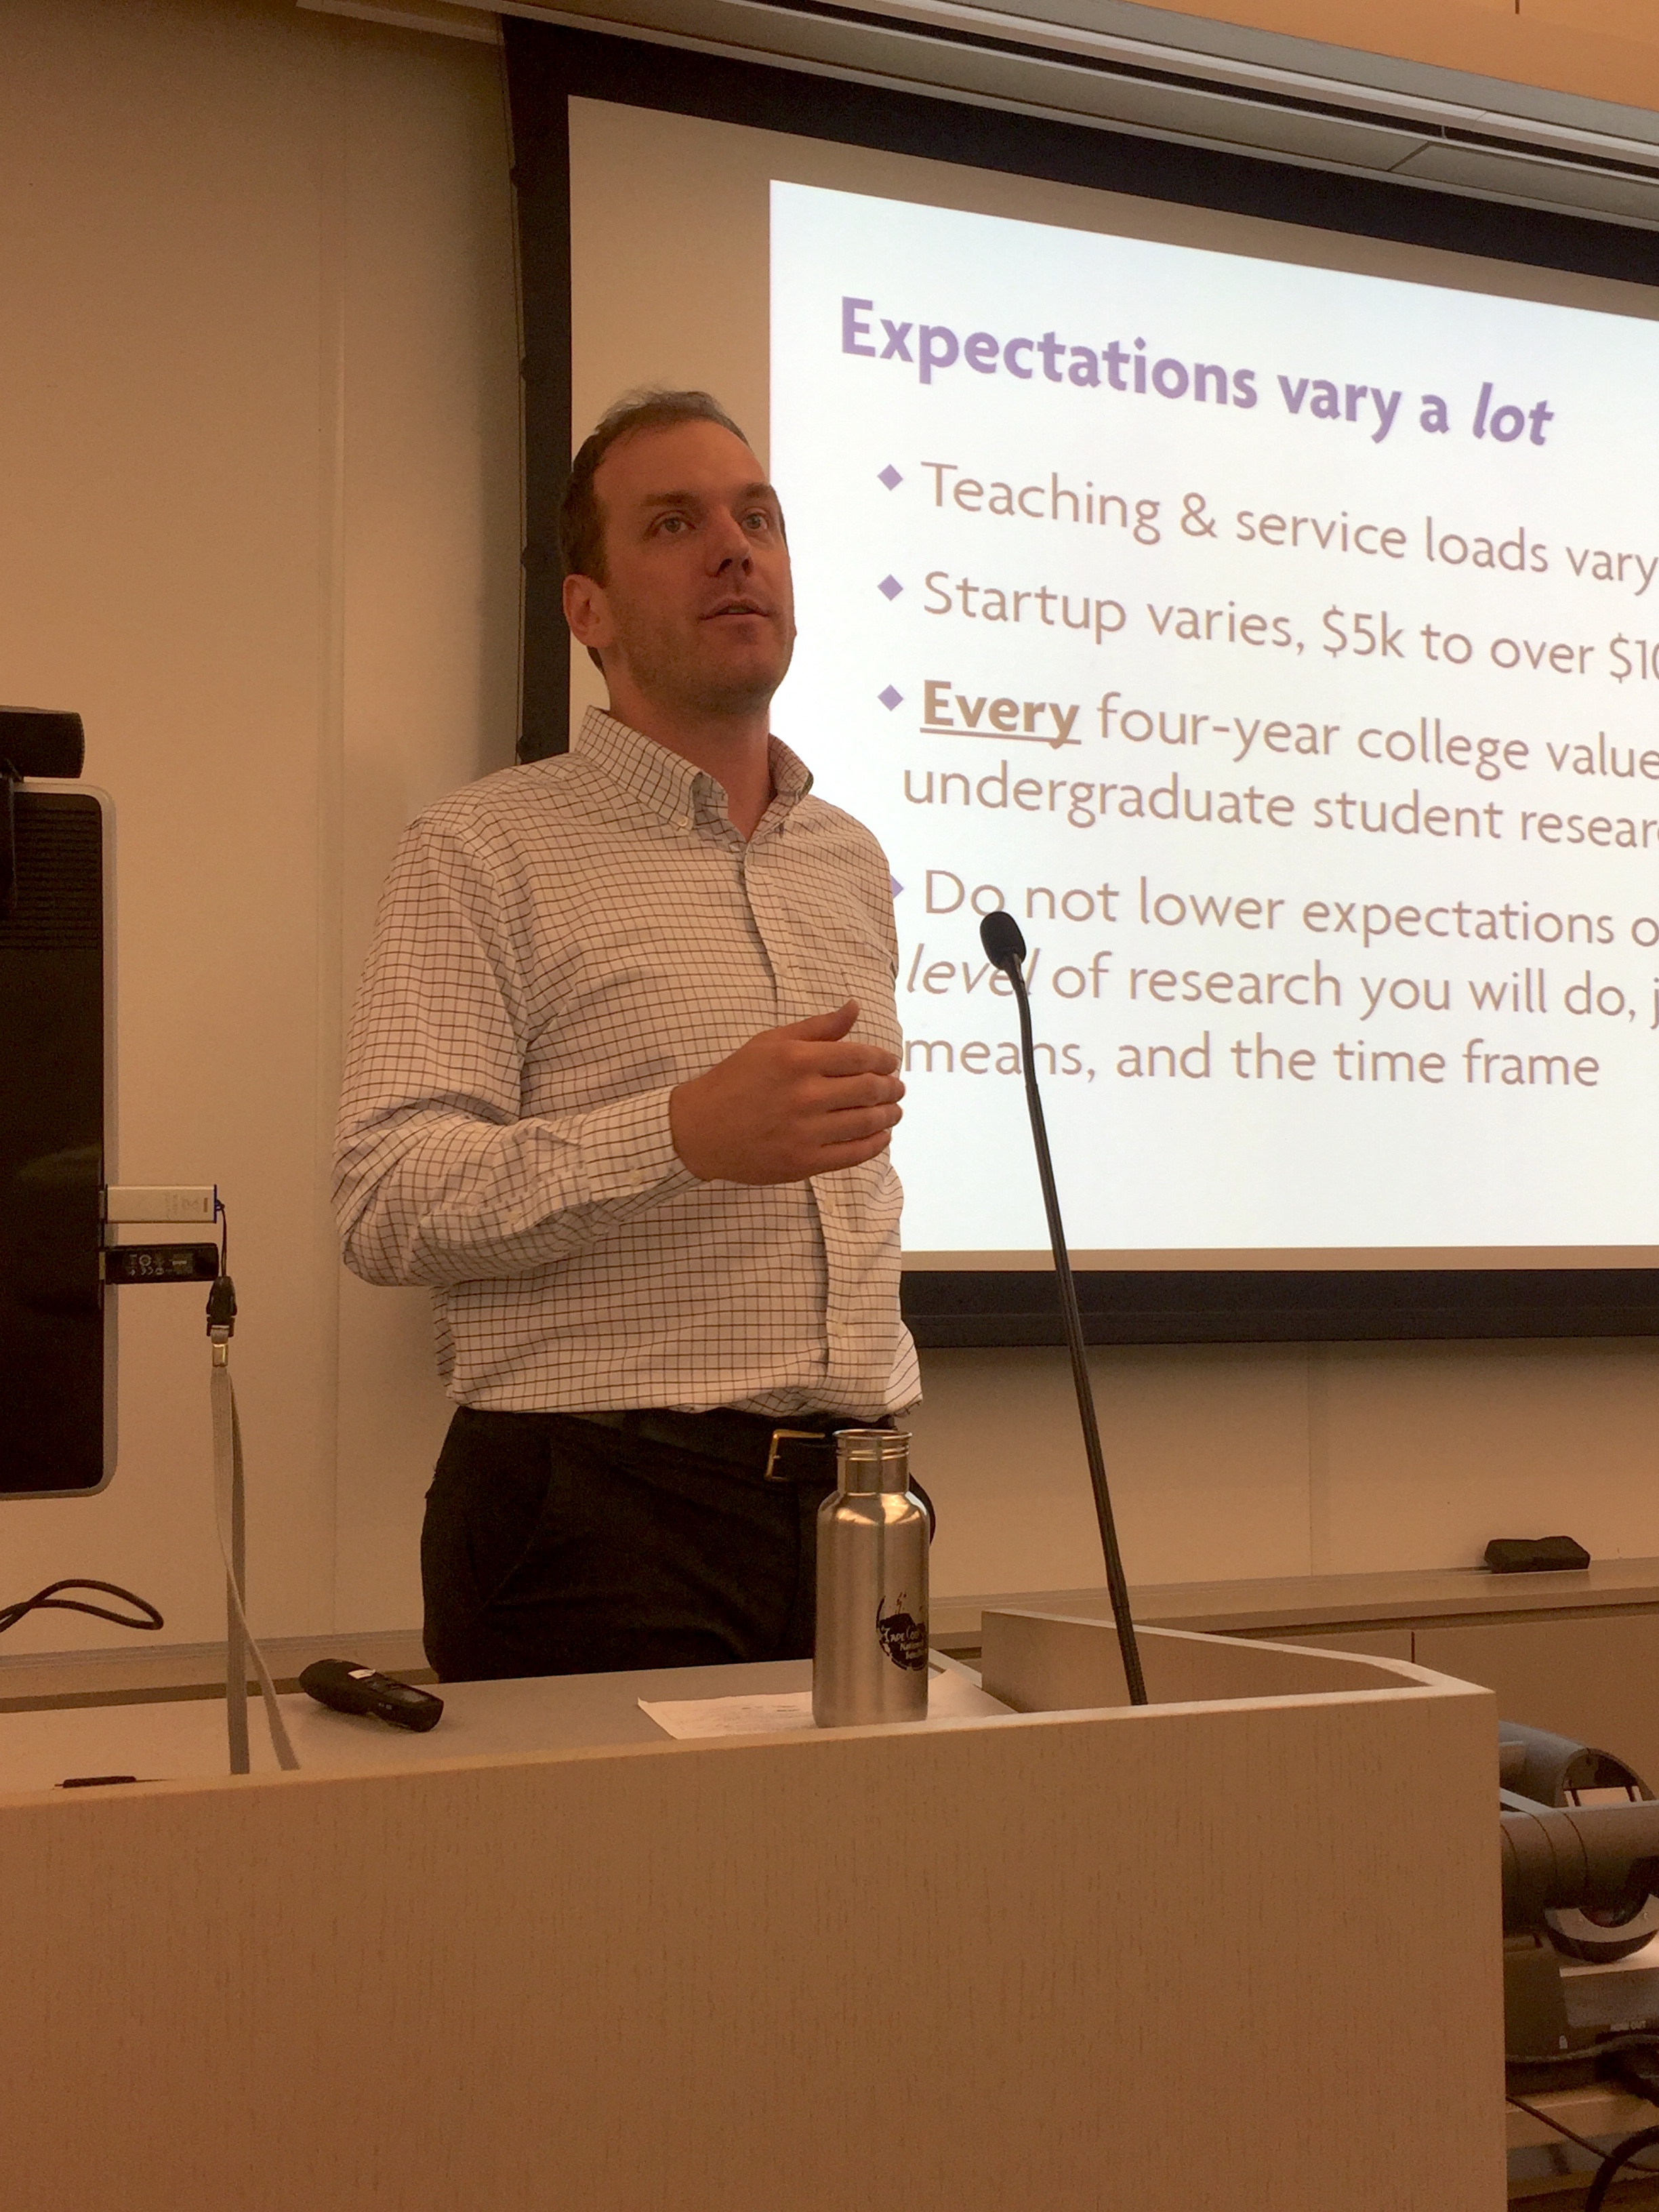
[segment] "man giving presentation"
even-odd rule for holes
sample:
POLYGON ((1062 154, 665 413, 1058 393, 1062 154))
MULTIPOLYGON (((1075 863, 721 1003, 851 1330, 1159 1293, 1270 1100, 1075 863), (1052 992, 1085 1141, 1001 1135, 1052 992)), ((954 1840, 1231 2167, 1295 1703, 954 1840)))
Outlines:
POLYGON ((384 895, 351 1029, 336 1158, 337 1208, 347 1264, 368 1282, 432 1287, 441 1370, 455 1409, 428 1498, 422 1546, 427 1651, 443 1680, 804 1657, 812 1650, 815 1511, 834 1481, 836 1428, 885 1421, 919 1396, 916 1356, 898 1311, 900 1188, 887 1149, 901 1113, 893 906, 885 857, 861 824, 812 795, 810 772, 769 727, 795 636, 790 563, 780 501, 744 436, 706 393, 653 391, 614 405, 576 455, 561 519, 566 619, 605 675, 609 710, 590 710, 567 754, 492 775, 430 807, 406 832, 384 895))

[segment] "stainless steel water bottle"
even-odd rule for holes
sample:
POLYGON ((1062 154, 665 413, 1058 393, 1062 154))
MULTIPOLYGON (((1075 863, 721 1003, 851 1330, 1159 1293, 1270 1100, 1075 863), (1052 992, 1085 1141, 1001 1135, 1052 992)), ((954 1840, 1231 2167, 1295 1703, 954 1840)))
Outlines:
POLYGON ((850 1428, 836 1432, 837 1490, 819 1509, 817 1523, 817 1622, 813 1679, 813 1717, 819 1726, 921 1720, 927 1715, 929 1516, 908 1488, 908 1433, 892 1430, 850 1428))

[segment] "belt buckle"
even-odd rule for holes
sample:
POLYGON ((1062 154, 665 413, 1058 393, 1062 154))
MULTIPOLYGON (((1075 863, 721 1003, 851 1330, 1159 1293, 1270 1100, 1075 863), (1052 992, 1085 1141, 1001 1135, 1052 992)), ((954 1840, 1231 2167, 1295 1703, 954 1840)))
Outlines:
POLYGON ((781 1444, 788 1441, 807 1441, 822 1444, 829 1440, 822 1431, 779 1427, 772 1430, 763 1474, 764 1480, 782 1484, 787 1483, 789 1477, 775 1473, 781 1444))

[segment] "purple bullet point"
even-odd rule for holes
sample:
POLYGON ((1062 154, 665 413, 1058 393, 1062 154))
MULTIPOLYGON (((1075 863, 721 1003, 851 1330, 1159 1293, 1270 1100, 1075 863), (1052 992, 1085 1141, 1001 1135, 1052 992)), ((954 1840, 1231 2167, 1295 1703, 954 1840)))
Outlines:
POLYGON ((878 696, 879 701, 890 713, 902 702, 902 694, 890 684, 878 696))
POLYGON ((896 899, 902 891, 903 886, 896 877, 890 877, 890 883, 892 895, 896 899))
POLYGON ((903 480, 901 473, 890 463, 878 473, 878 480, 890 491, 896 489, 903 480))
POLYGON ((904 586, 890 574, 876 586, 890 602, 901 593, 904 586))

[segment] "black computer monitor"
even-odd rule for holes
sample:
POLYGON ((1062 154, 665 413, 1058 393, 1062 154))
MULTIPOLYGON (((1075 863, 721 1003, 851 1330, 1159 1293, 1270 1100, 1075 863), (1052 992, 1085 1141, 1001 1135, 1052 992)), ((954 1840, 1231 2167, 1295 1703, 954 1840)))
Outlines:
POLYGON ((77 716, 37 718, 0 708, 0 1496, 89 1494, 107 1483, 115 1463, 114 1300, 106 1298, 100 1274, 101 1197, 113 1118, 112 806, 106 795, 70 781, 79 767, 77 716), (63 725, 75 725, 73 756, 64 751, 63 725), (69 773, 30 776, 31 763, 69 773))

